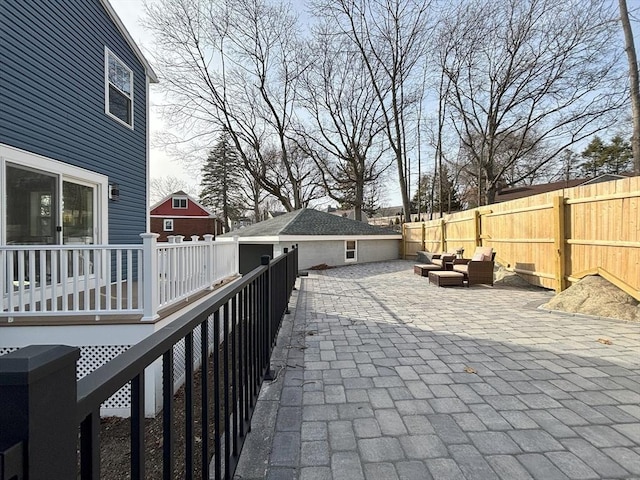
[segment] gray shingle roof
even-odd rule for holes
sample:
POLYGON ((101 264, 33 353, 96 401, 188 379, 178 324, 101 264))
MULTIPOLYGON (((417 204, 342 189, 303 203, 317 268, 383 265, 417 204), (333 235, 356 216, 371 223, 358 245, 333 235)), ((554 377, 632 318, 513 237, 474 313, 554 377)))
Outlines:
POLYGON ((290 235, 293 236, 298 235, 302 236, 331 235, 359 236, 364 235, 398 235, 398 233, 388 229, 349 219, 312 209, 301 209, 237 230, 227 233, 221 236, 230 237, 236 235, 243 237, 290 235))

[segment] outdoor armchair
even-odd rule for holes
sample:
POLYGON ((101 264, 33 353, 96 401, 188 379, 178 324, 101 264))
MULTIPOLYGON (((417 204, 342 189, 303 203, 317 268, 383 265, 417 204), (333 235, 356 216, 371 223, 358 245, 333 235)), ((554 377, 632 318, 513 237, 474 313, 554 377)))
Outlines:
POLYGON ((453 270, 464 274, 469 285, 476 284, 486 284, 493 285, 493 276, 495 252, 489 247, 477 247, 476 251, 471 259, 453 259, 453 270))
POLYGON ((431 263, 439 266, 441 270, 445 270, 451 266, 455 258, 455 253, 449 253, 445 252, 440 254, 433 254, 433 257, 431 259, 431 263))

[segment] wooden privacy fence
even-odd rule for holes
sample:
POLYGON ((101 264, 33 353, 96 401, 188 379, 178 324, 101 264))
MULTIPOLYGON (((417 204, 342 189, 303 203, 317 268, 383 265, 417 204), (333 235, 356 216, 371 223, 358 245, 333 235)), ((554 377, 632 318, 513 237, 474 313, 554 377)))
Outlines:
POLYGON ((491 246, 496 252, 496 261, 511 271, 515 271, 533 284, 560 291, 587 275, 600 274, 640 301, 640 176, 564 189, 447 215, 443 218, 425 222, 407 223, 403 225, 403 254, 405 259, 415 258, 417 251, 425 250, 433 252, 454 251, 464 247, 466 257, 472 255, 476 246, 491 246))

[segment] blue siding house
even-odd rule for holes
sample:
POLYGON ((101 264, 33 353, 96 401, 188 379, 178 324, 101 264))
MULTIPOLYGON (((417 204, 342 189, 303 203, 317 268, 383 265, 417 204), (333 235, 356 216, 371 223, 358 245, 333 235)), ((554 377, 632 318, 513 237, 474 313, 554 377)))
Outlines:
POLYGON ((0 245, 140 244, 140 233, 148 232, 148 177, 149 159, 148 108, 149 84, 157 81, 156 76, 107 0, 1 0, 0 8, 0 245))

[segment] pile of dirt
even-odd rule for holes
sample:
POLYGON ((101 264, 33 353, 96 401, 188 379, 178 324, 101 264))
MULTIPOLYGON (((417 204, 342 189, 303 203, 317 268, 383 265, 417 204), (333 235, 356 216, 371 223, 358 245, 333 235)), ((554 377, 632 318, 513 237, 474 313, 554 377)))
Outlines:
POLYGON ((521 277, 521 276, 514 272, 509 271, 504 267, 497 264, 494 270, 494 286, 504 286, 520 288, 541 288, 531 284, 521 277))
POLYGON ((544 309, 585 314, 603 317, 614 318, 629 321, 640 321, 640 307, 638 301, 599 275, 591 275, 584 278, 567 289, 557 295, 547 303, 540 307, 544 309))
POLYGON ((333 268, 333 267, 323 263, 323 264, 316 265, 309 267, 309 270, 325 270, 333 268))

